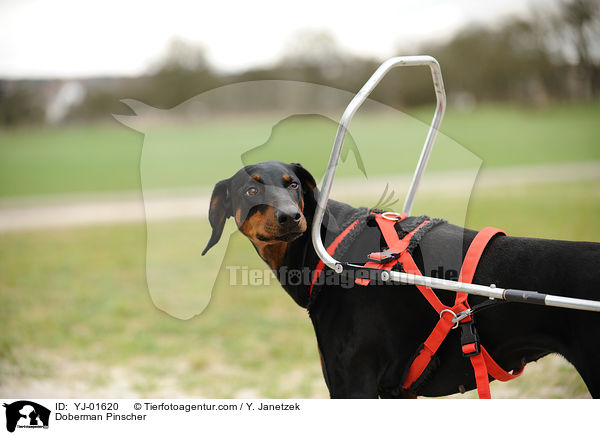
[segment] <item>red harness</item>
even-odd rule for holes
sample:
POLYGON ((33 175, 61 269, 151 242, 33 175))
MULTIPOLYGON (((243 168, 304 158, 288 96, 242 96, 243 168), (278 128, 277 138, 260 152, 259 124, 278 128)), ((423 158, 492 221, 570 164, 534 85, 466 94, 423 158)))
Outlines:
MULTIPOLYGON (((469 357, 474 370, 479 398, 491 398, 489 383, 489 376, 504 382, 518 377, 523 371, 524 367, 510 373, 502 369, 479 343, 479 339, 469 312, 470 307, 467 300, 468 293, 457 292, 453 307, 444 305, 430 287, 417 285, 418 289, 440 316, 439 320, 408 369, 402 388, 410 389, 423 373, 451 329, 461 325, 461 343, 463 355, 469 357)), ((390 218, 388 214, 373 213, 388 247, 385 251, 369 254, 369 261, 363 267, 390 271, 395 264, 400 263, 407 274, 422 275, 407 249, 413 237, 429 220, 423 222, 400 240, 395 227, 395 223, 406 218, 405 214, 393 214, 395 218, 390 218)), ((489 241, 497 234, 506 234, 501 230, 491 227, 486 227, 477 234, 467 250, 459 276, 458 282, 471 283, 481 256, 489 241)), ((326 250, 331 256, 343 239, 356 228, 358 221, 353 221, 333 242, 326 250)), ((324 267, 323 262, 318 262, 310 290, 311 295, 314 286, 324 267)), ((355 283, 361 285, 369 285, 369 278, 356 278, 355 283)))

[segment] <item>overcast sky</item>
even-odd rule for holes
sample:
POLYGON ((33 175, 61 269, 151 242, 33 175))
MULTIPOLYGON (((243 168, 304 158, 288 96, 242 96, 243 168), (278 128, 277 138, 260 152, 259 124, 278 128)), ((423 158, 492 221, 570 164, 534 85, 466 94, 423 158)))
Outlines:
POLYGON ((388 1, 372 0, 333 2, 322 0, 306 0, 289 3, 281 0, 219 1, 83 0, 0 0, 0 78, 78 77, 102 75, 134 75, 145 72, 164 51, 169 41, 176 38, 204 45, 212 66, 225 71, 238 71, 277 61, 287 41, 301 30, 328 30, 346 51, 382 58, 394 55, 398 46, 407 48, 406 54, 419 54, 409 49, 426 40, 447 37, 463 26, 478 22, 494 24, 508 15, 525 15, 535 8, 547 7, 549 0, 404 0, 388 1))

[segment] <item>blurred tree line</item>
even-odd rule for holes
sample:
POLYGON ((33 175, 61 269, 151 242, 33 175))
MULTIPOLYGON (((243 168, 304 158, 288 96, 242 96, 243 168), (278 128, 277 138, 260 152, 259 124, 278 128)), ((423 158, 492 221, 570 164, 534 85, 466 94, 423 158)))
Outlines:
MULTIPOLYGON (((554 11, 536 12, 531 19, 508 19, 493 27, 466 27, 449 40, 410 48, 399 48, 397 55, 432 54, 441 64, 450 104, 465 105, 488 101, 511 101, 532 104, 546 104, 552 101, 596 99, 600 96, 600 3, 596 0, 562 0, 554 11)), ((302 32, 289 41, 278 64, 235 74, 221 74, 209 65, 203 48, 177 40, 171 43, 166 53, 145 76, 133 78, 114 78, 82 80, 86 95, 68 110, 64 121, 107 119, 111 113, 123 113, 121 98, 134 98, 156 107, 171 108, 200 93, 226 84, 257 80, 293 80, 325 85, 356 92, 380 64, 381 60, 363 58, 344 52, 333 37, 325 32, 302 32)), ((430 74, 421 68, 393 70, 371 96, 377 100, 397 108, 432 103, 434 98, 430 74)), ((45 121, 43 92, 35 92, 40 83, 0 81, 0 126, 45 121)), ((263 96, 265 109, 289 100, 297 107, 304 99, 309 106, 312 96, 301 95, 263 96)), ((237 104, 243 111, 245 101, 242 97, 237 104)))

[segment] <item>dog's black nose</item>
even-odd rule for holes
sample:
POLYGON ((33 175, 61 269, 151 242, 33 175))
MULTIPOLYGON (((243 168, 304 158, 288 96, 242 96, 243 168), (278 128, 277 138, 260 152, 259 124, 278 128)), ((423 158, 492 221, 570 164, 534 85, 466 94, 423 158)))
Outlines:
POLYGON ((290 208, 277 209, 275 213, 275 217, 277 221, 280 225, 288 225, 292 223, 298 223, 301 218, 301 214, 298 209, 299 208, 293 207, 288 207, 290 208))

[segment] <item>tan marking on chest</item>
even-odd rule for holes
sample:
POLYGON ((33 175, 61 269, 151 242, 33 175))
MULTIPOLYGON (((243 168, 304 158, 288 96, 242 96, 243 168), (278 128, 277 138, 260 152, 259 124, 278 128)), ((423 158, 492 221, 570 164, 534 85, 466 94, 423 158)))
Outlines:
POLYGON ((283 262, 287 248, 288 244, 287 242, 279 242, 275 243, 269 243, 271 244, 262 243, 260 247, 255 243, 258 251, 261 256, 270 266, 272 270, 277 271, 281 266, 283 262))

